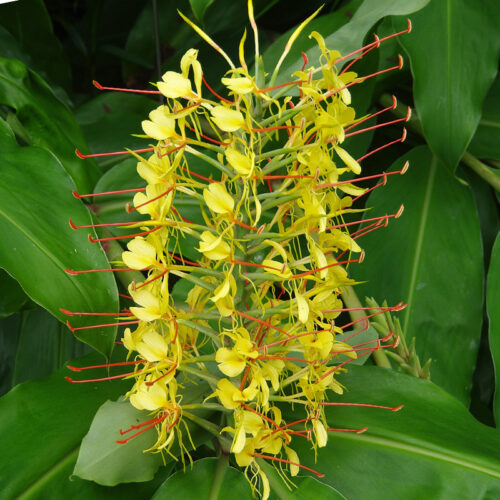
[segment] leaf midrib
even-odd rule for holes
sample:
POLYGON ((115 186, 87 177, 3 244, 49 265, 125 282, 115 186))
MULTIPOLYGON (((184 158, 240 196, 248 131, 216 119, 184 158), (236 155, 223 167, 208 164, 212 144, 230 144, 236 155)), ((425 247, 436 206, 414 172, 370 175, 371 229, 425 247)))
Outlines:
POLYGON ((445 453, 431 450, 398 441, 398 442, 383 437, 365 434, 352 436, 353 435, 347 434, 335 436, 337 439, 360 440, 371 444, 378 445, 427 457, 436 460, 460 466, 478 472, 489 475, 496 478, 500 478, 500 470, 495 470, 491 468, 472 463, 468 461, 453 457, 445 453))

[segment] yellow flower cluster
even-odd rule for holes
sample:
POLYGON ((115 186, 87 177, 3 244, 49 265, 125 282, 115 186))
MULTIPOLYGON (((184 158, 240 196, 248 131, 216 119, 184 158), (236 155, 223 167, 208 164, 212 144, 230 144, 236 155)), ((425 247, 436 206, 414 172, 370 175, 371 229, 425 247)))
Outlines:
MULTIPOLYGON (((140 224, 146 233, 131 240, 122 256, 124 266, 148 273, 144 283, 132 283, 128 290, 136 305, 129 310, 139 322, 136 330, 126 329, 122 343, 136 359, 135 384, 128 394, 132 406, 150 412, 159 437, 150 450, 169 452, 175 441, 182 446, 182 432, 189 433, 183 419, 202 407, 221 412, 224 423, 218 431, 230 439, 230 449, 238 465, 246 469, 254 484, 260 476, 262 498, 269 497, 269 483, 258 462, 263 459, 277 460, 293 476, 299 472, 300 460, 292 445, 295 439, 308 439, 315 449, 326 446, 329 434, 323 406, 330 390, 340 394, 343 389, 335 377, 349 360, 356 358, 356 349, 342 341, 343 328, 335 322, 343 309, 341 287, 355 283, 347 274, 348 264, 363 260, 363 253, 343 222, 343 215, 361 210, 352 208, 353 198, 365 192, 354 183, 340 180, 345 173, 351 178, 361 172, 360 164, 342 147, 347 128, 357 123, 348 87, 358 82, 356 73, 336 69, 340 54, 327 48, 321 35, 313 31, 310 36, 317 41, 321 54, 317 67, 305 64, 290 83, 274 86, 275 73, 268 82, 257 53, 257 75, 251 76, 245 62, 242 39, 239 68, 203 31, 193 27, 230 62, 231 69, 222 80, 227 98, 206 87, 196 50, 190 49, 181 60, 180 72, 168 71, 156 86, 166 99, 141 125, 146 135, 155 141, 153 154, 147 159, 138 156, 138 173, 147 183, 146 191, 135 194, 133 208, 151 219, 140 224), (168 284, 169 274, 191 282, 185 308, 174 302, 168 284), (293 402, 306 408, 306 417, 297 422, 285 421, 277 402, 293 402), (208 400, 185 404, 184 395, 202 380, 212 388, 208 400), (214 168, 209 178, 190 168, 195 156, 214 168), (199 220, 192 221, 182 216, 182 205, 199 206, 199 220), (182 248, 195 249, 199 256, 196 262, 184 259, 182 248)), ((248 11, 254 28, 252 1, 248 11)))

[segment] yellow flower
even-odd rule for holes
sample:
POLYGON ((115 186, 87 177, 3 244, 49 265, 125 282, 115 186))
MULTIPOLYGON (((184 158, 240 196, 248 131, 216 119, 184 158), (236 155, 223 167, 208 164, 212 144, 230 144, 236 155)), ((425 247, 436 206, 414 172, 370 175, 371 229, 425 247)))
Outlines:
POLYGON ((196 249, 207 257, 212 260, 226 260, 230 257, 231 253, 231 249, 227 243, 222 239, 222 235, 218 237, 208 231, 204 231, 201 235, 200 246, 196 249))
POLYGON ((251 92, 255 87, 254 83, 250 78, 246 77, 233 77, 227 78, 222 78, 221 80, 224 85, 232 91, 239 95, 243 95, 251 92))
POLYGON ((149 290, 142 288, 138 290, 133 290, 131 285, 129 288, 129 293, 133 298, 135 303, 139 304, 142 307, 130 307, 130 311, 140 320, 148 322, 161 318, 164 312, 161 306, 161 301, 160 297, 155 295, 149 290))
POLYGON ((253 161, 253 155, 250 157, 244 155, 238 151, 232 148, 227 148, 225 152, 226 158, 229 164, 237 173, 246 178, 250 177, 253 173, 254 166, 253 161))
POLYGON ((248 387, 243 390, 241 390, 234 386, 228 379, 224 378, 219 380, 217 387, 216 394, 224 407, 230 409, 235 409, 240 407, 242 403, 253 400, 257 394, 257 385, 252 381, 248 387))
POLYGON ((176 72, 171 71, 167 71, 162 77, 163 82, 158 82, 158 88, 165 97, 172 98, 176 98, 185 97, 189 98, 194 96, 191 86, 190 80, 184 76, 176 72))
POLYGON ((229 132, 234 132, 242 128, 246 128, 246 124, 243 116, 241 112, 236 110, 231 109, 221 105, 216 105, 211 110, 212 118, 214 122, 222 131, 229 132))
POLYGON ((146 269, 157 264, 155 247, 149 243, 142 237, 136 237, 128 243, 126 247, 130 250, 122 253, 122 259, 125 265, 133 269, 141 270, 146 269))
POLYGON ((204 199, 208 207, 214 212, 219 214, 230 215, 232 214, 234 207, 234 200, 228 192, 224 183, 211 183, 208 188, 204 189, 203 193, 204 199))
POLYGON ((149 114, 150 121, 146 120, 142 122, 142 128, 147 135, 157 140, 163 140, 177 137, 175 130, 176 120, 168 115, 170 114, 168 106, 160 106, 149 114))

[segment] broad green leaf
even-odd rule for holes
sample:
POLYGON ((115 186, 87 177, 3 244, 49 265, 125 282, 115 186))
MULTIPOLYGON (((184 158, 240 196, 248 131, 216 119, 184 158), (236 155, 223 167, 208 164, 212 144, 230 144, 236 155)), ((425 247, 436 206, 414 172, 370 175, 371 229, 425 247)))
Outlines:
POLYGON ((206 458, 195 461, 192 468, 187 467, 185 471, 180 470, 167 479, 154 495, 151 500, 167 500, 181 498, 195 498, 199 500, 231 500, 235 498, 242 499, 248 499, 252 497, 249 483, 242 472, 227 465, 227 458, 206 458))
MULTIPOLYGON (((474 133, 480 120, 482 103, 497 73, 500 47, 500 38, 498 34, 498 3, 494 0, 484 0, 480 5, 464 0, 431 1, 426 8, 412 16, 414 28, 411 34, 399 39, 410 58, 414 82, 413 86, 415 106, 421 121, 425 137, 431 149, 449 170, 454 172, 474 133)), ((396 30, 402 29, 407 21, 398 18, 394 24, 396 30)))
MULTIPOLYGON (((70 372, 63 368, 47 379, 21 384, 0 399, 0 430, 2 437, 0 441, 0 450, 3 465, 0 469, 1 498, 9 499, 14 498, 53 498, 44 494, 45 489, 51 485, 51 481, 76 458, 80 442, 87 431, 93 416, 100 405, 108 399, 115 399, 126 390, 128 384, 117 381, 71 385, 63 378, 70 372)), ((71 364, 78 366, 85 366, 102 362, 102 356, 94 353, 71 364)), ((70 481, 70 475, 62 476, 62 481, 70 481)))
POLYGON ((490 348, 495 368, 496 382, 496 387, 494 401, 494 411, 497 423, 500 416, 500 306, 500 235, 498 235, 492 252, 489 270, 488 269, 486 300, 487 298, 487 310, 489 321, 489 338, 490 348))
MULTIPOLYGON (((338 18, 337 12, 327 15, 312 21, 305 29, 297 44, 295 56, 289 55, 283 63, 277 83, 287 81, 294 72, 300 70, 303 63, 300 51, 305 51, 311 65, 316 65, 321 53, 315 44, 307 40, 307 34, 314 30, 320 32, 325 39, 326 45, 329 49, 340 51, 343 56, 362 47, 364 38, 372 27, 381 19, 386 16, 406 16, 423 8, 430 0, 408 0, 404 2, 397 0, 365 0, 356 11, 349 22, 345 24, 342 18, 338 18)), ((273 68, 282 52, 273 46, 265 54, 266 69, 273 68)), ((281 38, 281 47, 286 44, 286 35, 281 38)))
POLYGON ((147 412, 136 410, 128 400, 117 402, 108 401, 100 407, 93 420, 89 432, 82 441, 79 456, 75 467, 74 474, 84 479, 90 480, 106 486, 113 486, 122 483, 150 481, 162 463, 161 454, 143 453, 155 443, 157 436, 156 428, 151 429, 133 439, 126 444, 119 444, 116 440, 124 440, 136 430, 122 436, 120 430, 124 431, 151 418, 147 412))
POLYGON ((62 366, 66 361, 80 357, 89 352, 89 347, 76 339, 71 333, 68 328, 42 308, 22 311, 20 326, 17 337, 17 348, 13 373, 12 386, 25 381, 42 378, 50 375, 62 366))
MULTIPOLYGON (((67 88, 71 82, 71 74, 59 40, 54 34, 51 20, 42 0, 22 0, 0 6, 0 24, 15 37, 24 53, 28 54, 33 68, 37 71, 41 70, 55 83, 67 88)), ((11 57, 2 53, 1 57, 11 57)))
POLYGON ((456 180, 439 162, 425 146, 415 148, 387 170, 398 171, 407 159, 411 166, 404 176, 390 176, 386 186, 373 191, 367 202, 367 207, 373 207, 366 217, 397 213, 400 204, 404 204, 405 209, 400 219, 390 219, 388 227, 379 229, 357 240, 366 253, 365 263, 352 270, 356 279, 367 282, 356 287, 358 296, 372 296, 379 302, 386 299, 391 306, 401 301, 408 304, 407 308, 398 314, 407 343, 416 336, 416 348, 422 362, 432 357, 431 373, 432 380, 468 405, 471 384, 481 332, 483 295, 483 255, 478 217, 470 191, 456 180))
MULTIPOLYGON (((122 483, 148 481, 152 479, 155 473, 162 463, 168 463, 173 460, 167 453, 164 458, 158 453, 145 453, 157 440, 157 428, 150 429, 134 438, 124 445, 116 442, 125 439, 137 431, 121 435, 120 429, 124 431, 136 425, 151 419, 150 412, 136 410, 128 400, 116 402, 107 401, 99 410, 95 416, 87 436, 83 439, 75 468, 74 474, 84 479, 91 480, 101 485, 112 486, 122 483)), ((201 383, 189 392, 184 390, 183 403, 188 403, 199 397, 203 398, 203 394, 208 395, 207 384, 201 383)), ((190 426, 191 438, 196 445, 205 442, 210 436, 207 432, 196 426, 190 426)), ((189 448, 189 440, 184 432, 184 445, 189 448)), ((176 456, 179 452, 177 445, 170 452, 176 456)))
MULTIPOLYGON (((67 222, 69 216, 77 226, 91 224, 89 213, 82 203, 73 197, 74 184, 54 155, 40 148, 30 147, 11 149, 2 154, 0 166, 2 178, 0 185, 0 231, 3 237, 0 253, 0 267, 5 269, 18 281, 29 296, 63 322, 69 318, 59 310, 63 308, 76 312, 113 312, 118 310, 118 297, 114 279, 111 272, 88 273, 75 276, 69 275, 64 269, 83 270, 108 268, 109 264, 101 247, 88 241, 87 234, 96 235, 92 230, 72 230, 67 222)), ((76 330, 76 336, 106 355, 111 354, 116 328, 100 328, 87 330, 76 330)), ((94 325, 103 322, 96 318, 73 316, 70 323, 74 326, 94 325)))
POLYGON ((500 77, 498 76, 491 87, 484 101, 481 118, 479 122, 479 125, 469 146, 468 151, 475 156, 481 158, 500 160, 500 143, 499 139, 500 129, 500 77))
POLYGON ((16 60, 0 58, 0 104, 13 108, 16 112, 15 116, 23 130, 23 136, 27 138, 28 145, 35 145, 52 152, 59 160, 66 171, 70 174, 79 190, 85 192, 89 192, 100 174, 94 160, 82 160, 75 155, 75 147, 85 153, 87 149, 84 138, 71 112, 56 96, 47 84, 35 73, 31 71, 21 62, 16 60))
MULTIPOLYGON (((332 401, 376 404, 394 407, 403 404, 404 408, 398 412, 380 409, 356 407, 329 407, 326 411, 328 425, 334 428, 368 429, 365 433, 331 432, 327 446, 318 450, 317 463, 308 441, 302 440, 293 443, 302 463, 326 474, 321 480, 333 486, 350 500, 368 500, 393 499, 416 500, 426 499, 439 500, 459 499, 468 500, 492 500, 500 496, 500 436, 497 431, 476 421, 462 404, 433 383, 390 370, 367 366, 353 366, 346 375, 339 376, 339 381, 349 389, 343 396, 332 396, 332 401)), ((294 411, 293 419, 299 418, 294 411)))
MULTIPOLYGON (((141 121, 148 119, 148 113, 158 105, 158 101, 139 95, 116 92, 104 92, 95 98, 87 102, 76 110, 75 117, 83 132, 92 153, 100 153, 148 147, 148 141, 143 138, 134 137, 130 134, 142 134, 141 121)), ((123 160, 124 156, 112 156, 108 157, 96 158, 102 167, 117 163, 123 160)))
POLYGON ((8 316, 18 311, 28 299, 26 295, 20 286, 19 283, 3 270, 0 269, 0 290, 2 290, 0 297, 0 318, 8 316))
POLYGON ((210 5, 215 1, 213 0, 189 0, 191 7, 192 10, 197 19, 202 23, 203 19, 205 12, 210 5))

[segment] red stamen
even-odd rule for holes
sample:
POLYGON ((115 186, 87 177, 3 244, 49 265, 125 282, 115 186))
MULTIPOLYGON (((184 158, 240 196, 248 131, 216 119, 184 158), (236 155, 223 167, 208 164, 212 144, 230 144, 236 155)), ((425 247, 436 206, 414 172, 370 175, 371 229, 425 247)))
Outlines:
POLYGON ((268 322, 252 316, 246 314, 240 311, 235 311, 237 314, 248 319, 259 323, 265 325, 278 331, 282 333, 288 337, 291 335, 280 328, 276 326, 275 326, 268 322))
POLYGON ((60 310, 63 314, 71 316, 78 316, 76 315, 85 316, 114 316, 112 317, 121 316, 132 316, 132 313, 128 312, 116 313, 109 313, 87 312, 73 312, 63 308, 60 308, 60 310))
POLYGON ((146 281, 140 285, 135 287, 135 290, 137 290, 159 279, 165 275, 169 270, 167 269, 161 273, 157 276, 153 278, 146 281))
POLYGON ((325 474, 318 472, 313 469, 303 465, 287 460, 272 456, 256 453, 254 453, 250 455, 257 458, 261 458, 288 464, 296 466, 304 469, 309 471, 316 475, 316 476, 321 478, 325 476, 325 474))
POLYGON ((281 88, 302 83, 302 80, 294 80, 296 81, 291 81, 287 82, 271 87, 260 89, 258 89, 258 92, 261 93, 272 91, 281 88))
MULTIPOLYGON (((210 137, 199 132, 198 132, 200 136, 204 138, 206 140, 212 143, 223 146, 227 146, 230 144, 228 143, 222 142, 214 139, 210 137)), ((189 129, 194 132, 196 132, 196 130, 187 124, 184 125, 189 129)))
POLYGON ((171 186, 168 190, 161 194, 141 204, 131 208, 129 203, 127 203, 126 208, 127 212, 132 212, 161 198, 169 194, 175 187, 176 186, 171 186))
POLYGON ((173 212, 185 222, 192 224, 194 224, 196 223, 184 217, 178 212, 174 206, 172 206, 171 209, 173 212))
MULTIPOLYGON (((360 134, 365 132, 371 130, 387 126, 393 124, 401 122, 408 122, 411 117, 411 108, 408 108, 408 112, 406 116, 402 118, 383 123, 370 127, 346 134, 345 133, 345 138, 360 134)), ((335 139, 329 139, 325 142, 334 142, 337 140, 335 139)))
POLYGON ((372 155, 397 143, 401 142, 401 143, 405 141, 407 135, 406 128, 403 128, 403 132, 401 138, 392 141, 369 152, 357 159, 358 163, 368 157, 372 155))
POLYGON ((117 366, 123 366, 135 364, 146 363, 146 361, 144 360, 134 360, 136 361, 131 361, 114 363, 95 365, 92 366, 78 367, 67 365, 67 368, 73 371, 78 372, 85 370, 103 368, 107 368, 117 366))
POLYGON ((117 440, 116 443, 119 444, 125 444, 132 439, 145 432, 164 420, 168 417, 168 414, 167 414, 160 417, 159 417, 150 421, 151 423, 131 436, 124 440, 117 440))
POLYGON ((138 225, 144 223, 148 223, 152 222, 151 220, 137 221, 120 222, 112 223, 92 224, 86 225, 82 225, 78 226, 73 223, 71 219, 69 219, 69 224, 73 230, 87 228, 110 227, 115 227, 133 225, 138 225))
POLYGON ((273 420, 269 417, 259 412, 248 405, 244 403, 242 403, 241 407, 243 407, 247 410, 259 416, 271 424, 275 427, 279 427, 279 425, 273 420))
POLYGON ((160 380, 167 376, 171 373, 176 370, 178 365, 176 364, 174 364, 167 372, 156 379, 155 380, 146 382, 147 387, 148 386, 152 386, 153 385, 160 380))
POLYGON ((395 96, 393 95, 392 97, 393 101, 392 105, 387 107, 372 114, 367 116, 364 118, 345 128, 344 131, 347 132, 352 129, 369 120, 387 111, 395 109, 397 105, 397 100, 395 96))
POLYGON ((310 270, 309 271, 298 274, 292 276, 292 279, 302 278, 302 277, 317 273, 323 270, 340 265, 348 264, 353 263, 361 263, 364 259, 364 251, 362 251, 359 258, 358 259, 354 259, 337 262, 331 264, 323 267, 310 270))
POLYGON ((127 151, 129 150, 122 151, 102 153, 92 154, 85 154, 81 153, 78 149, 74 150, 77 156, 82 159, 100 157, 119 155, 131 154, 131 152, 138 153, 149 152, 154 151, 153 147, 147 148, 127 151))
MULTIPOLYGON (((146 190, 145 186, 144 188, 139 188, 120 190, 105 192, 86 194, 79 194, 75 191, 72 192, 75 197, 79 199, 87 197, 103 196, 128 193, 133 193, 137 192, 144 191, 146 190)), ((86 226, 81 226, 84 227, 86 226)))
MULTIPOLYGON (((344 223, 326 227, 326 230, 330 230, 360 224, 367 222, 378 221, 378 222, 383 221, 390 218, 399 218, 403 212, 404 208, 404 205, 401 205, 399 209, 396 213, 387 215, 370 218, 344 223)), ((319 229, 313 229, 309 232, 317 232, 319 229)))
POLYGON ((190 265, 198 267, 202 267, 200 264, 186 259, 182 257, 177 256, 171 252, 168 252, 169 255, 173 258, 183 263, 183 264, 186 263, 190 265))
POLYGON ((148 90, 139 90, 135 89, 121 88, 109 87, 101 85, 100 83, 94 80, 92 82, 95 87, 100 90, 104 90, 115 91, 132 93, 147 94, 158 94, 162 93, 160 91, 148 90))
POLYGON ((264 345, 258 348, 257 350, 266 350, 270 347, 271 347, 282 344, 301 337, 307 336, 324 332, 331 331, 329 330, 313 330, 315 331, 311 331, 300 334, 299 334, 287 337, 289 338, 279 340, 269 344, 264 345))
POLYGON ((299 126, 292 126, 282 125, 284 126, 279 126, 260 128, 254 128, 250 130, 253 132, 266 132, 275 130, 288 129, 286 130, 300 128, 299 126))
POLYGON ((327 428, 326 430, 330 432, 353 432, 357 434, 359 434, 363 433, 367 431, 368 427, 363 427, 365 428, 357 429, 337 428, 327 428))
POLYGON ((274 356, 262 355, 257 358, 257 359, 262 360, 274 359, 278 360, 293 361, 303 362, 309 364, 313 364, 317 362, 315 361, 309 361, 302 358, 289 357, 281 356, 274 356))
POLYGON ((68 320, 66 323, 68 328, 73 332, 78 330, 91 329, 106 327, 121 326, 134 324, 138 324, 141 322, 138 320, 136 321, 130 321, 114 323, 104 324, 95 325, 79 327, 73 327, 68 320))
POLYGON ((187 169, 186 167, 181 167, 183 171, 184 171, 193 176, 211 183, 215 183, 220 182, 203 176, 192 171, 187 169))
POLYGON ((233 105, 235 103, 221 96, 214 91, 209 85, 205 79, 203 74, 202 73, 202 78, 203 82, 209 91, 216 97, 220 100, 229 104, 233 105))
POLYGON ((136 271, 136 269, 128 268, 111 268, 109 269, 101 269, 79 270, 75 270, 65 269, 65 272, 71 275, 77 275, 86 273, 103 272, 110 272, 131 271, 136 271))
POLYGON ((342 326, 341 328, 344 329, 353 325, 361 321, 363 321, 370 318, 388 311, 395 311, 397 312, 402 310, 406 308, 408 304, 404 304, 401 302, 395 305, 396 306, 389 307, 385 310, 379 311, 370 315, 365 316, 342 326))
POLYGON ((383 409, 392 410, 390 411, 396 412, 402 409, 405 405, 400 405, 396 407, 391 407, 371 404, 357 403, 350 403, 330 402, 319 402, 316 404, 323 406, 342 406, 361 407, 365 407, 383 409))
POLYGON ((117 294, 121 297, 128 299, 134 300, 133 299, 130 295, 123 294, 121 293, 117 294))
POLYGON ((131 238, 143 236, 154 232, 162 228, 162 226, 158 226, 154 228, 146 231, 145 231, 124 236, 120 236, 100 238, 93 238, 89 233, 88 238, 91 243, 93 243, 107 241, 127 239, 131 239, 131 238))

